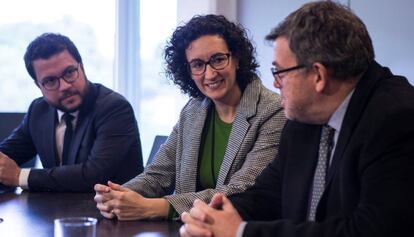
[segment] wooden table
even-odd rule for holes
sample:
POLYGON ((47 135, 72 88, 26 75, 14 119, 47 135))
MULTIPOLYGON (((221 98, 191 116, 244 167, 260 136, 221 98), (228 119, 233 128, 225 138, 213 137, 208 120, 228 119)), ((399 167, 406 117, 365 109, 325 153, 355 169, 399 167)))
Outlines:
POLYGON ((37 236, 42 237, 53 236, 54 227, 53 222, 55 218, 83 216, 94 217, 98 219, 97 232, 98 237, 115 236, 156 237, 179 236, 179 228, 181 224, 177 222, 157 221, 125 221, 109 220, 102 217, 96 208, 95 202, 93 200, 94 193, 52 193, 46 192, 32 193, 18 189, 17 191, 0 194, 0 217, 3 221, 0 224, 0 236, 33 237, 37 236))

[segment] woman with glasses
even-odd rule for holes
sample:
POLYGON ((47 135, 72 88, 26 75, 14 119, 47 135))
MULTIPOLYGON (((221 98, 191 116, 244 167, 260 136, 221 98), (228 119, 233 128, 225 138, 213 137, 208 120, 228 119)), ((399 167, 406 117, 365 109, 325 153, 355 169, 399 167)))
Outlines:
POLYGON ((122 186, 109 182, 108 186, 99 184, 95 185, 97 207, 106 218, 116 217, 121 220, 163 218, 172 218, 190 209, 197 198, 208 202, 215 193, 220 192, 228 195, 241 192, 253 185, 256 177, 270 161, 276 158, 279 138, 285 120, 278 95, 265 88, 255 73, 258 64, 254 56, 255 51, 244 30, 241 26, 228 21, 225 17, 216 15, 194 16, 186 25, 177 28, 165 48, 166 74, 182 91, 192 97, 182 110, 179 120, 164 145, 162 145, 152 164, 146 167, 145 171, 122 186))

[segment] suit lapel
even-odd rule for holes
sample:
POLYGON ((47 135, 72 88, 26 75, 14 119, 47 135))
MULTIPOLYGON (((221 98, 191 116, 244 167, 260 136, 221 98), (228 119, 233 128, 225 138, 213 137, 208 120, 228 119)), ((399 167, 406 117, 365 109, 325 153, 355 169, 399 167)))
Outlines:
POLYGON ((251 124, 247 120, 242 114, 237 114, 240 116, 236 116, 235 120, 233 124, 225 154, 222 162, 219 174, 216 185, 220 185, 224 184, 224 183, 232 165, 241 146, 249 128, 251 124))
POLYGON ((187 139, 183 141, 183 150, 181 159, 182 161, 182 169, 181 175, 183 178, 181 184, 181 192, 192 192, 196 190, 198 169, 198 159, 194 159, 194 157, 199 157, 199 153, 202 133, 207 115, 209 106, 211 105, 211 101, 208 99, 204 99, 202 103, 201 107, 198 111, 194 111, 194 115, 195 117, 192 124, 189 126, 189 130, 183 132, 188 132, 190 136, 183 136, 187 139))
POLYGON ((86 116, 86 117, 79 114, 74 133, 74 137, 72 139, 72 144, 69 153, 68 158, 67 165, 71 165, 76 163, 77 152, 79 151, 80 145, 83 138, 86 133, 87 126, 91 117, 92 116, 86 116))
POLYGON ((86 133, 87 128, 93 114, 95 103, 99 92, 97 86, 89 82, 88 85, 88 91, 83 103, 83 104, 79 110, 78 118, 76 124, 70 150, 69 152, 67 164, 70 165, 77 163, 76 159, 82 140, 86 133))
MULTIPOLYGON (((332 163, 329 169, 328 174, 327 181, 327 185, 329 185, 334 175, 337 171, 340 163, 342 159, 343 155, 355 129, 366 107, 366 105, 369 101, 377 83, 380 79, 384 77, 384 71, 375 61, 370 67, 363 77, 361 78, 356 87, 353 95, 348 106, 342 125, 333 157, 332 163)), ((389 71, 385 73, 391 76, 391 74, 389 71)))
MULTIPOLYGON (((250 127, 248 119, 255 115, 257 110, 257 103, 258 103, 261 90, 260 83, 259 79, 255 79, 247 86, 243 93, 239 104, 236 110, 236 115, 229 138, 228 143, 221 166, 219 174, 216 185, 220 185, 224 184, 224 183, 233 163, 236 161, 236 156, 239 150, 250 127)), ((246 157, 241 157, 242 160, 246 157)))

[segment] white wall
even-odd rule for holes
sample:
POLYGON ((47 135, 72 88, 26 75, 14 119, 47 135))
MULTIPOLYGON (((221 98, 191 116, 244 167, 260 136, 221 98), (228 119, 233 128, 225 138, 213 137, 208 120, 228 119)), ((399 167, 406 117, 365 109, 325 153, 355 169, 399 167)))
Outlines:
POLYGON ((413 85, 414 83, 414 12, 414 1, 410 0, 368 0, 362 1, 352 0, 351 7, 358 16, 363 20, 367 27, 372 38, 376 55, 376 60, 381 64, 390 68, 394 74, 398 74, 406 76, 413 85))
MULTIPOLYGON (((354 11, 365 23, 372 38, 377 60, 380 64, 390 67, 395 74, 400 74, 406 76, 414 85, 414 59, 413 55, 414 51, 414 1, 410 0, 366 0, 362 1, 354 0, 342 0, 343 4, 349 4, 354 11)), ((271 46, 264 39, 265 35, 285 17, 291 12, 298 8, 303 4, 310 1, 300 0, 238 0, 237 13, 238 19, 244 26, 250 30, 254 41, 257 47, 258 59, 261 65, 259 69, 263 81, 266 86, 273 89, 272 83, 273 78, 270 72, 272 57, 271 46)))
POLYGON ((211 14, 221 14, 225 16, 232 21, 237 21, 237 0, 177 0, 177 21, 179 25, 186 22, 191 19, 194 15, 211 14))
POLYGON ((291 12, 308 1, 300 0, 257 0, 253 1, 249 0, 239 0, 238 5, 238 19, 241 24, 248 29, 249 32, 256 47, 257 53, 257 58, 260 64, 259 73, 260 71, 260 76, 265 86, 271 89, 275 90, 272 85, 273 81, 273 77, 270 70, 272 59, 272 47, 268 42, 264 40, 265 37, 270 31, 274 27, 291 12))

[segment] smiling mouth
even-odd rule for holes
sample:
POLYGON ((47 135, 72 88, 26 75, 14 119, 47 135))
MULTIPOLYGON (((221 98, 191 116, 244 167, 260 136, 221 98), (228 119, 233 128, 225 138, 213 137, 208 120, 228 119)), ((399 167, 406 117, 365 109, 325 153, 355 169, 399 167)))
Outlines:
POLYGON ((222 81, 223 80, 219 80, 215 81, 216 82, 206 84, 207 87, 211 89, 214 89, 218 88, 222 81))

